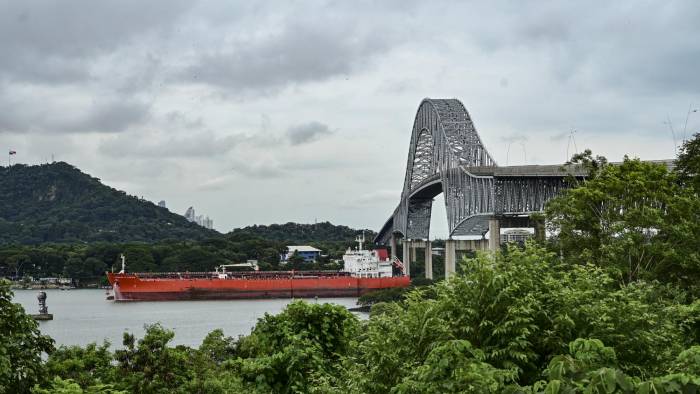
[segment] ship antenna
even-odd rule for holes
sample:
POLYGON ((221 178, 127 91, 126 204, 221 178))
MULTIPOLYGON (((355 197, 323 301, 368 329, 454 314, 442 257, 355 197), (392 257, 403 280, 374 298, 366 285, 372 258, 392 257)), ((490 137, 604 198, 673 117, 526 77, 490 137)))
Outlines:
POLYGON ((124 254, 120 254, 121 261, 122 267, 120 273, 125 273, 125 258, 124 254))
POLYGON ((363 231, 361 236, 357 236, 356 239, 356 240, 359 244, 359 246, 358 250, 363 250, 363 242, 365 241, 364 232, 365 231, 363 231))

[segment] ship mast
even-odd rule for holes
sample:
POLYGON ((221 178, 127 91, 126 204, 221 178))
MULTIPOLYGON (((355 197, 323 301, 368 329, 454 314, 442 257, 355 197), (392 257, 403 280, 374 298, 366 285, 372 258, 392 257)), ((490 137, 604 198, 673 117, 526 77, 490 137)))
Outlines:
POLYGON ((357 236, 356 238, 356 242, 358 242, 359 246, 358 250, 363 250, 363 244, 365 241, 364 231, 363 231, 361 236, 357 236))

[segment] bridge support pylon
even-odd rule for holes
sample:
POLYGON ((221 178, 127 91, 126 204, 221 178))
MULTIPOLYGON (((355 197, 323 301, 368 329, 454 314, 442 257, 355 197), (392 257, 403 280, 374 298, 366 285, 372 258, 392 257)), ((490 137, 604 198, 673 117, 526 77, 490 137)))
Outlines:
POLYGON ((404 239, 402 243, 403 251, 403 257, 404 273, 405 275, 410 277, 410 272, 411 250, 411 241, 406 239, 404 239))
POLYGON ((498 217, 493 217, 489 219, 489 250, 492 252, 497 252, 500 247, 500 222, 498 217))
POLYGON ((456 241, 452 239, 447 239, 445 242, 445 280, 456 273, 456 241))
POLYGON ((397 257, 397 242, 395 234, 392 234, 390 238, 390 250, 391 256, 390 256, 392 259, 396 257, 397 257))
POLYGON ((416 263, 417 261, 417 255, 416 244, 419 242, 415 240, 412 240, 410 241, 411 251, 410 255, 411 263, 416 263))
POLYGON ((544 219, 539 218, 541 219, 536 219, 534 225, 534 237, 536 241, 541 242, 545 242, 546 238, 545 224, 544 219))
POLYGON ((432 245, 431 241, 427 240, 425 243, 425 278, 428 279, 433 279, 433 275, 432 252, 432 245))

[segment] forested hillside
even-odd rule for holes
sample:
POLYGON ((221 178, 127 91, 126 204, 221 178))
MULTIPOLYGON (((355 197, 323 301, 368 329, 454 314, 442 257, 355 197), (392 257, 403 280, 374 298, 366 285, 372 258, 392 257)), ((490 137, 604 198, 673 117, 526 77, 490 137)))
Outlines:
MULTIPOLYGON (((343 242, 352 241, 362 230, 353 229, 349 227, 340 225, 334 225, 329 222, 324 222, 313 224, 301 224, 289 222, 285 224, 259 225, 250 226, 233 230, 230 235, 240 235, 242 234, 256 236, 264 239, 298 244, 312 242, 325 242, 334 241, 343 242)), ((368 241, 372 240, 376 234, 373 230, 365 229, 365 236, 368 241)))
MULTIPOLYGON (((354 238, 360 231, 344 226, 337 226, 327 222, 315 224, 299 224, 293 223, 245 227, 224 235, 189 222, 183 217, 151 203, 104 185, 100 181, 63 162, 37 166, 15 165, 8 169, 0 166, 0 276, 25 277, 67 276, 81 283, 98 281, 117 261, 121 252, 126 255, 130 271, 200 271, 213 269, 216 265, 255 259, 259 261, 262 269, 279 269, 279 256, 288 244, 309 244, 323 250, 326 256, 316 264, 307 264, 294 269, 336 269, 331 260, 341 257, 345 249, 354 244, 354 238)), ((366 230, 367 241, 371 240, 375 233, 366 230)))
POLYGON ((110 242, 141 241, 149 242, 170 239, 205 239, 219 234, 190 222, 183 217, 143 200, 102 184, 99 179, 91 177, 64 161, 36 166, 14 165, 9 168, 0 166, 0 244, 16 243, 25 244, 35 244, 47 242, 85 242, 106 241, 110 242))

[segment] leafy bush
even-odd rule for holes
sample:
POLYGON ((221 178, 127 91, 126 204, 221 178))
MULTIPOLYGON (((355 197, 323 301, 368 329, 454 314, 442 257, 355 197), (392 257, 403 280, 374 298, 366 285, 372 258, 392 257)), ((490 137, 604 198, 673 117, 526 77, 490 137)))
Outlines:
POLYGON ((25 313, 24 309, 18 304, 12 303, 12 293, 8 282, 0 278, 0 393, 20 393, 27 392, 37 383, 42 382, 44 376, 45 366, 41 358, 43 353, 51 353, 54 348, 52 339, 47 336, 41 335, 36 321, 25 313))

